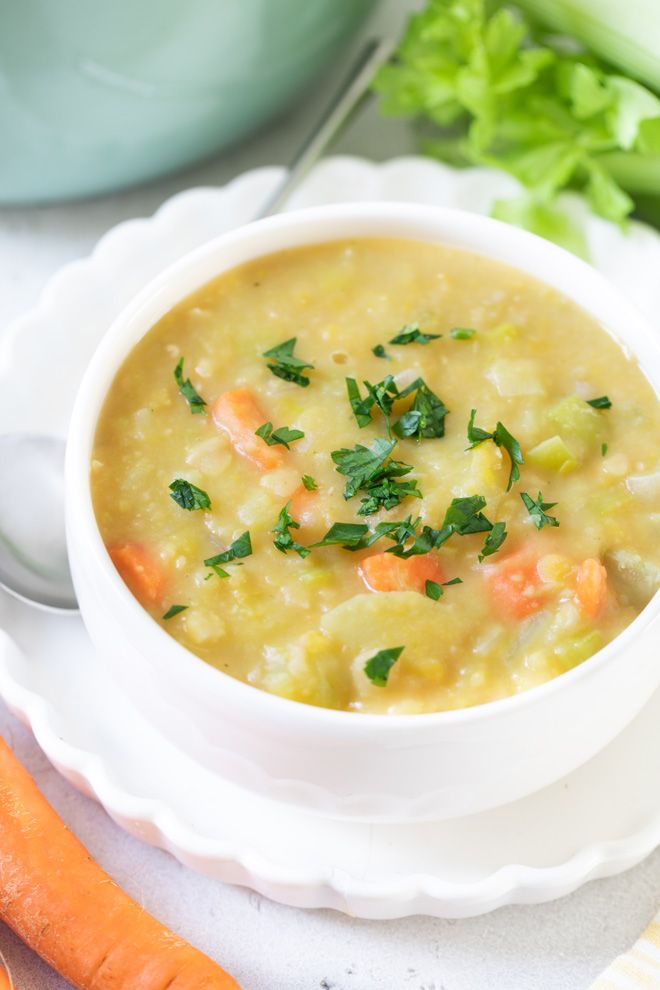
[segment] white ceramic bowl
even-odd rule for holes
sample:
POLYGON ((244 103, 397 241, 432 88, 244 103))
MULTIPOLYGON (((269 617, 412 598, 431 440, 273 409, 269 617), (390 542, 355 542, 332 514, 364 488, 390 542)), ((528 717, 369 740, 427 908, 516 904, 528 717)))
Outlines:
POLYGON ((85 624, 99 652, 129 698, 178 747, 224 777, 269 797, 333 815, 377 821, 446 818, 472 813, 519 798, 563 776, 600 750, 632 719, 660 681, 660 593, 619 637, 582 665, 541 686, 510 698, 470 709, 423 715, 397 716, 363 715, 315 708, 267 694, 213 669, 176 642, 143 610, 120 579, 107 554, 94 517, 89 482, 89 466, 96 424, 104 398, 122 361, 134 345, 173 305, 219 274, 256 257, 285 248, 346 237, 393 236, 453 245, 518 267, 570 296, 636 355, 650 382, 660 391, 660 344, 643 317, 592 268, 550 243, 510 226, 460 211, 405 204, 376 203, 322 207, 271 218, 228 233, 188 255, 149 284, 109 329, 84 376, 72 416, 66 466, 68 540, 73 576, 85 624))

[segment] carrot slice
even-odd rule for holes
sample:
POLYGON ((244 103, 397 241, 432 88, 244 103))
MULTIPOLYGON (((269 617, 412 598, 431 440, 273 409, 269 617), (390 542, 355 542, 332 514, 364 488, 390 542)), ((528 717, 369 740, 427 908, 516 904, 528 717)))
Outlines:
POLYGON ((268 446, 261 437, 255 435, 255 431, 267 421, 267 417, 248 388, 238 388, 221 394, 212 406, 211 413, 215 426, 227 432, 233 445, 237 452, 264 470, 270 470, 281 466, 284 462, 284 448, 280 446, 268 446))
POLYGON ((137 543, 124 543, 109 547, 108 552, 118 572, 135 597, 145 606, 161 604, 164 596, 166 584, 165 574, 146 549, 137 543))
POLYGON ((294 492, 291 498, 290 513, 295 520, 302 526, 308 525, 314 521, 315 513, 318 503, 318 490, 307 490, 302 484, 294 492))
POLYGON ((0 990, 18 990, 18 988, 13 981, 11 983, 8 974, 2 963, 0 959, 0 990))
POLYGON ((213 961, 170 931, 135 902, 101 869, 44 798, 25 769, 0 737, 0 919, 78 990, 167 990, 239 990, 237 982, 213 961))
POLYGON ((491 598, 497 611, 511 618, 521 619, 540 609, 544 602, 545 593, 537 568, 539 557, 527 547, 501 561, 491 569, 486 578, 491 598))
POLYGON ((358 566, 358 572, 368 589, 375 592, 386 592, 410 590, 424 593, 427 579, 441 584, 445 579, 445 575, 437 555, 431 553, 421 556, 414 556, 403 559, 388 553, 380 553, 365 558, 358 566))
POLYGON ((591 557, 582 561, 578 568, 576 582, 576 598, 581 611, 587 618, 596 619, 603 611, 607 598, 608 588, 606 567, 598 560, 591 557))

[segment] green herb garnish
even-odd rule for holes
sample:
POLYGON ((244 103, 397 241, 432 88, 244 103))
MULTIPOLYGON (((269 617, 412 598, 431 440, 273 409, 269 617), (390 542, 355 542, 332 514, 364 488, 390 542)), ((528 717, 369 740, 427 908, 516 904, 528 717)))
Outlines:
POLYGON ((436 339, 440 338, 442 334, 431 334, 423 333, 417 323, 405 325, 400 332, 388 342, 393 345, 406 345, 414 343, 425 345, 436 339))
POLYGON ((290 449, 290 443, 300 439, 305 436, 304 432, 296 429, 291 429, 285 426, 273 430, 272 423, 267 421, 255 431, 255 435, 259 436, 264 442, 270 446, 278 444, 283 445, 286 449, 290 449))
POLYGON ((249 531, 246 531, 230 544, 229 548, 225 551, 204 560, 204 565, 211 568, 216 575, 222 578, 230 577, 228 573, 221 565, 233 563, 252 554, 252 547, 249 531))
POLYGON ((290 533, 290 529, 300 529, 300 524, 289 514, 289 509, 291 502, 288 502, 279 513, 278 519, 277 523, 272 532, 276 534, 276 538, 273 542, 275 547, 280 551, 285 554, 290 550, 294 551, 302 558, 306 557, 311 553, 310 549, 297 542, 290 533))
POLYGON ((493 432, 489 432, 475 426, 476 409, 472 408, 467 430, 469 445, 468 450, 473 449, 481 443, 490 439, 498 446, 504 448, 510 457, 511 466, 506 491, 510 491, 513 483, 518 481, 520 477, 519 465, 524 463, 520 445, 516 439, 504 426, 499 420, 493 432))
POLYGON ((389 674, 391 670, 405 648, 401 647, 389 648, 380 650, 372 657, 367 661, 364 667, 364 671, 367 676, 375 686, 383 687, 387 685, 389 674))
POLYGON ((209 495, 203 490, 184 479, 176 479, 169 485, 170 493, 170 497, 182 508, 189 511, 196 510, 205 510, 211 508, 211 501, 209 495))
POLYGON ((472 338, 478 332, 473 328, 455 327, 450 330, 450 335, 453 339, 460 340, 466 340, 472 338))
POLYGON ((484 558, 491 555, 500 549, 507 536, 506 525, 505 521, 499 521, 494 523, 486 538, 481 551, 478 555, 478 559, 481 564, 484 558))
POLYGON ((180 392, 189 404, 190 409, 192 414, 206 414, 206 403, 193 386, 189 378, 184 380, 183 373, 184 359, 182 356, 174 369, 174 376, 180 392))
POLYGON ((528 493, 524 492, 519 493, 523 502, 535 526, 538 530, 542 529, 546 524, 555 527, 560 525, 559 521, 554 517, 546 515, 546 511, 556 506, 558 502, 543 502, 542 494, 539 490, 536 501, 533 500, 528 493))
POLYGON ((449 581, 440 583, 430 580, 426 580, 425 585, 425 592, 426 596, 435 601, 438 601, 444 593, 444 587, 463 583, 461 578, 455 578, 449 581))
POLYGON ((586 400, 587 404, 596 409, 607 409, 611 408, 612 404, 611 400, 605 395, 603 395, 590 400, 586 400))
POLYGON ((601 444, 601 457, 605 457, 608 451, 609 447, 608 443, 605 442, 601 444))
POLYGON ((304 488, 308 491, 313 491, 318 489, 318 484, 312 476, 308 475, 303 475, 301 479, 304 488))
POLYGON ((389 420, 393 404, 399 396, 399 391, 392 376, 388 375, 380 382, 373 385, 367 381, 363 381, 367 394, 363 399, 357 381, 352 378, 346 378, 346 384, 349 401, 359 427, 363 428, 372 421, 371 410, 375 406, 381 411, 387 423, 389 433, 389 420))
POLYGON ((174 617, 189 608, 189 605, 178 604, 174 604, 170 606, 170 607, 162 617, 162 620, 166 621, 174 617))
POLYGON ((381 344, 377 344, 372 348, 372 352, 376 357, 385 359, 391 361, 392 359, 390 355, 388 355, 383 345, 381 344))
POLYGON ((318 542, 312 545, 312 547, 319 547, 331 545, 340 545, 346 549, 353 550, 360 549, 366 545, 363 541, 369 531, 367 524, 341 523, 334 523, 322 539, 318 542))
POLYGON ((273 362, 267 365, 274 375, 286 381, 292 382, 302 387, 307 387, 310 383, 310 378, 302 374, 303 369, 313 369, 314 365, 303 361, 294 356, 293 353, 297 340, 296 336, 264 352, 263 357, 272 358, 273 362))
POLYGON ((418 378, 399 394, 400 399, 415 392, 413 404, 409 410, 403 414, 394 426, 394 433, 401 438, 415 437, 419 440, 433 438, 444 437, 445 429, 444 421, 449 411, 442 401, 426 384, 423 379, 418 378))
POLYGON ((344 448, 332 452, 331 456, 338 472, 348 477, 343 494, 346 501, 355 496, 358 491, 363 491, 367 497, 363 502, 363 506, 358 514, 369 514, 381 507, 392 508, 409 495, 421 497, 416 481, 409 481, 402 485, 392 482, 395 478, 408 474, 412 469, 411 465, 390 458, 390 454, 396 445, 396 441, 377 437, 368 448, 357 443, 352 449, 344 448))

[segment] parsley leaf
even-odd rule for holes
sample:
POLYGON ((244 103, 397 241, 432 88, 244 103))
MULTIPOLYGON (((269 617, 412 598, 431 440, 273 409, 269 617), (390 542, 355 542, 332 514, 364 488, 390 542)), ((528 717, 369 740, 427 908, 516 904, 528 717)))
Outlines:
POLYGON ((608 451, 609 445, 605 442, 601 444, 601 457, 605 457, 608 451))
POLYGON ((418 323, 405 325, 400 332, 388 342, 394 345, 407 345, 413 343, 417 343, 424 346, 433 340, 438 339, 443 335, 439 334, 427 334, 422 332, 418 323))
POLYGON ((389 419, 394 401, 399 397, 399 392, 392 375, 388 375, 380 382, 373 385, 367 381, 363 381, 367 392, 365 398, 361 397, 359 386, 355 379, 346 377, 346 383, 349 401, 359 427, 362 428, 372 421, 371 411, 374 405, 381 411, 387 422, 389 432, 389 419))
POLYGON ((520 477, 519 465, 524 463, 520 445, 516 438, 498 421, 494 432, 489 432, 475 426, 476 409, 472 408, 467 430, 467 435, 470 442, 468 449, 472 449, 490 438, 496 445, 505 449, 509 456, 511 464, 506 491, 510 491, 513 483, 518 481, 520 477))
POLYGON ((389 674, 391 670, 405 648, 401 647, 389 648, 380 650, 372 657, 367 661, 364 667, 364 671, 367 676, 375 686, 383 687, 387 685, 389 674))
POLYGON ((309 377, 302 374, 303 369, 313 369, 314 365, 303 361, 292 354, 298 338, 294 337, 264 352, 263 357, 272 358, 273 362, 267 365, 274 375, 286 381, 292 382, 302 387, 307 387, 310 383, 309 377))
POLYGON ((442 586, 436 582, 431 580, 426 580, 425 585, 425 592, 426 596, 437 602, 444 593, 442 586))
POLYGON ((302 545, 295 540, 289 531, 291 529, 300 529, 300 524, 289 514, 289 509, 291 502, 289 501, 282 509, 279 514, 277 523, 272 532, 276 534, 276 538, 273 542, 275 547, 280 551, 285 554, 290 550, 294 551, 303 559, 311 553, 310 549, 302 545))
POLYGON ((394 433, 401 438, 416 436, 419 441, 423 438, 438 438, 444 436, 445 430, 444 420, 449 411, 442 401, 426 384, 423 379, 418 378, 399 395, 403 398, 415 391, 415 397, 411 408, 405 413, 401 417, 394 426, 394 433))
POLYGON ((332 452, 331 456, 338 472, 348 477, 343 494, 345 500, 349 500, 359 491, 365 492, 366 497, 362 501, 362 506, 358 514, 370 514, 382 507, 390 509, 397 505, 407 496, 421 497, 416 481, 410 480, 403 484, 394 483, 393 479, 407 474, 412 470, 412 466, 403 462, 388 458, 395 446, 397 441, 377 437, 369 448, 357 443, 352 449, 344 448, 332 452))
POLYGON ((184 358, 182 356, 174 369, 174 377, 178 386, 179 390, 189 404, 190 409, 192 414, 206 414, 206 402, 195 389, 189 378, 184 380, 183 373, 184 358))
POLYGON ((460 340, 466 340, 471 338, 477 333, 476 329, 460 327, 455 327, 450 330, 450 335, 453 339, 460 340))
POLYGON ((608 409, 612 407, 612 403, 608 396, 604 395, 590 400, 586 400, 588 405, 596 409, 608 409))
POLYGON ((365 545, 363 541, 369 531, 367 524, 342 523, 334 523, 322 539, 311 546, 318 547, 332 545, 341 545, 346 549, 353 550, 362 548, 365 545))
POLYGON ((560 525, 559 521, 554 517, 546 515, 546 511, 556 506, 558 502, 544 502, 542 498, 542 494, 539 490, 536 501, 533 500, 528 493, 524 492, 520 493, 523 502, 535 526, 538 530, 542 529, 546 524, 555 527, 560 525))
POLYGON ((482 550, 478 555, 479 562, 482 562, 484 558, 491 555, 500 549, 507 536, 506 523, 502 521, 493 524, 492 528, 486 538, 482 550))
POLYGON ((230 544, 229 548, 225 551, 204 560, 204 565, 211 568, 217 576, 224 578, 229 576, 228 572, 223 569, 221 565, 226 564, 233 563, 240 559, 251 555, 253 553, 249 531, 246 531, 230 544))
POLYGON ((203 509, 211 509, 211 501, 209 495, 203 490, 191 483, 183 479, 176 479, 168 486, 171 492, 170 497, 182 508, 189 511, 203 509))
POLYGON ((383 345, 381 344, 377 344, 372 348, 372 352, 376 357, 385 359, 391 361, 392 359, 390 355, 388 355, 383 345))
POLYGON ((283 445, 286 449, 290 449, 290 443, 300 439, 305 436, 304 432, 296 429, 291 429, 285 426, 279 428, 273 431, 272 422, 267 422, 258 428, 254 433, 266 442, 270 447, 277 444, 283 445))
POLYGON ((174 604, 170 606, 170 607, 162 617, 162 620, 166 621, 174 617, 190 607, 187 605, 178 604, 174 604))
POLYGON ((304 488, 308 491, 313 491, 318 489, 318 484, 312 476, 308 475, 303 475, 301 479, 304 488))

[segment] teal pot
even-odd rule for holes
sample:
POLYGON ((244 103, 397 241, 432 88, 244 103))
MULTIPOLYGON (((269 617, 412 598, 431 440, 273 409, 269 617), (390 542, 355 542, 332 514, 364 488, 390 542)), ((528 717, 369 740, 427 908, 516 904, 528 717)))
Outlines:
POLYGON ((331 60, 374 5, 376 0, 114 0, 110 4, 79 0, 0 0, 0 203, 42 202, 108 192, 185 166, 240 139, 282 109, 331 60))

